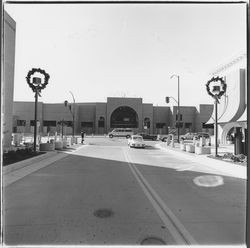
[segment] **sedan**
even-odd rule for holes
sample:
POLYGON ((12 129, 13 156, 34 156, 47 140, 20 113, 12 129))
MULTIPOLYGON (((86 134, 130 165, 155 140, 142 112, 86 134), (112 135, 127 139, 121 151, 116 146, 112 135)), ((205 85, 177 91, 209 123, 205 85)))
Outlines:
POLYGON ((128 140, 128 144, 131 148, 134 147, 145 148, 146 145, 145 144, 142 136, 138 135, 132 135, 128 140))
POLYGON ((197 133, 186 133, 185 135, 181 135, 181 138, 185 140, 193 140, 194 137, 197 137, 197 133))
POLYGON ((198 139, 202 137, 206 138, 206 139, 210 138, 210 134, 209 133, 205 133, 199 132, 201 133, 198 133, 197 137, 198 135, 198 139))
POLYGON ((157 135, 155 135, 144 133, 140 133, 136 134, 142 136, 144 140, 157 140, 157 135))

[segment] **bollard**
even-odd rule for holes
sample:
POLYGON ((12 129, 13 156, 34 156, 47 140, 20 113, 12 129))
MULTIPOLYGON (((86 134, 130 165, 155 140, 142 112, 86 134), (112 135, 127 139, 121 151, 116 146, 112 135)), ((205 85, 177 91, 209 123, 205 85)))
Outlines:
POLYGON ((206 145, 206 141, 205 137, 200 137, 199 143, 201 147, 204 147, 206 145))
POLYGON ((166 142, 168 147, 170 144, 170 136, 168 136, 166 142))

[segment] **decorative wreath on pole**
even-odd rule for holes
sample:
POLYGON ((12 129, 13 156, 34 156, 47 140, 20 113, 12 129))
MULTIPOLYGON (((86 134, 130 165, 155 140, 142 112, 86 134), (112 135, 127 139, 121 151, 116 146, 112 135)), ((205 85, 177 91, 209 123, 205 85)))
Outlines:
POLYGON ((220 77, 216 76, 218 77, 214 77, 208 81, 206 85, 206 89, 209 95, 210 95, 214 98, 216 98, 220 99, 220 98, 226 91, 227 86, 225 82, 222 77, 220 77), (220 87, 219 94, 213 94, 210 90, 210 83, 214 82, 218 82, 219 80, 221 87, 219 86, 220 87))
POLYGON ((38 89, 39 93, 42 89, 44 89, 48 83, 49 78, 50 78, 49 74, 45 72, 46 71, 39 68, 31 68, 33 69, 29 71, 26 77, 26 80, 28 84, 33 91, 34 92, 36 92, 38 89), (44 82, 38 85, 34 85, 31 81, 31 76, 35 73, 37 72, 40 73, 43 75, 44 75, 44 82))

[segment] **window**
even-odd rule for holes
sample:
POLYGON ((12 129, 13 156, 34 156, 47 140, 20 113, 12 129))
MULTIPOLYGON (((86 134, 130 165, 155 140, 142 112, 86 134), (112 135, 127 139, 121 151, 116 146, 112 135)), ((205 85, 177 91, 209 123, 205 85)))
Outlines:
POLYGON ((156 128, 164 128, 166 124, 167 123, 156 123, 156 128))
POLYGON ((47 120, 43 121, 43 126, 52 126, 50 127, 54 126, 55 128, 56 124, 56 121, 50 121, 47 120))
POLYGON ((92 129, 93 125, 93 122, 81 122, 81 126, 84 127, 91 127, 92 129))
POLYGON ((202 123, 202 128, 208 129, 211 128, 209 129, 214 129, 214 124, 210 124, 202 123))
POLYGON ((103 128, 105 125, 105 121, 104 117, 100 117, 98 121, 98 126, 99 128, 103 128))
POLYGON ((26 126, 26 120, 17 120, 17 126, 26 126))
MULTIPOLYGON (((179 114, 179 118, 181 118, 178 120, 182 121, 182 114, 179 114)), ((176 122, 178 119, 178 115, 176 113, 176 122)))
POLYGON ((192 123, 185 123, 185 128, 191 128, 192 127, 192 123))
POLYGON ((148 118, 144 118, 144 129, 145 127, 150 128, 150 119, 148 118))
POLYGON ((183 128, 183 122, 176 122, 175 126, 176 126, 177 129, 179 126, 179 128, 183 128))

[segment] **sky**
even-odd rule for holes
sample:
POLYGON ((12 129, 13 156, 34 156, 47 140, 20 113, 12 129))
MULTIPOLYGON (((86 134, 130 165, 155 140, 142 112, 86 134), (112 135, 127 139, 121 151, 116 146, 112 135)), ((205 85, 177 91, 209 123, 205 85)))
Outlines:
POLYGON ((142 97, 144 103, 152 103, 156 106, 177 105, 172 99, 168 105, 165 101, 166 96, 177 98, 178 90, 177 77, 169 78, 173 75, 178 75, 180 79, 180 106, 196 106, 200 104, 213 104, 213 100, 206 92, 205 84, 212 77, 210 72, 223 62, 246 50, 246 4, 155 4, 104 4, 10 4, 5 3, 4 8, 16 22, 16 48, 14 95, 14 101, 34 101, 34 94, 27 84, 25 77, 31 68, 42 68, 50 75, 48 86, 42 91, 39 101, 47 103, 63 103, 65 99, 72 102, 71 90, 77 102, 106 102, 108 97, 142 97))

